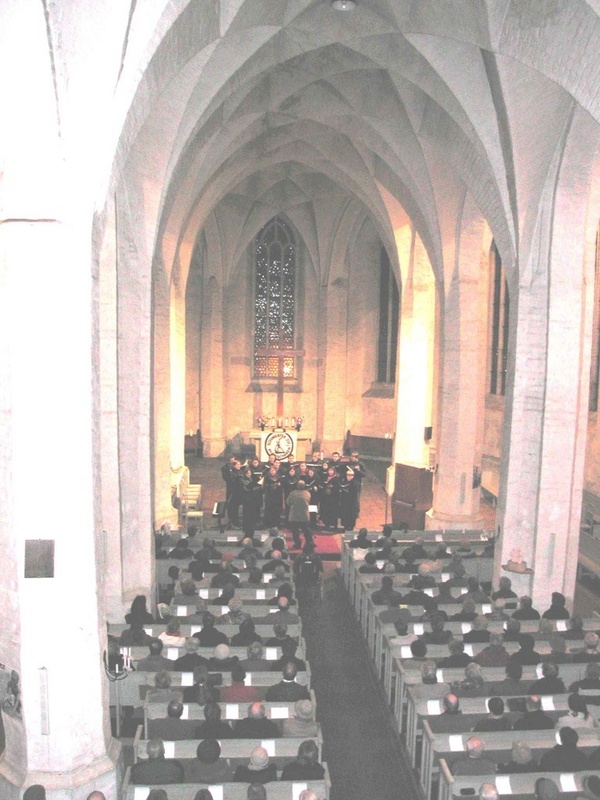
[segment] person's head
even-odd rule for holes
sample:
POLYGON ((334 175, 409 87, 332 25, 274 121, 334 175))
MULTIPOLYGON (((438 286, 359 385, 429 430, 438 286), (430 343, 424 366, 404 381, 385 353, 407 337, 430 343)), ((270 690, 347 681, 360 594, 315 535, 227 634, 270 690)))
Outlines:
POLYGON ((267 794, 265 786, 261 783, 253 783, 249 785, 247 791, 247 796, 246 800, 267 800, 267 794))
POLYGON ((498 800, 499 796, 498 791, 493 783, 485 783, 481 784, 479 791, 479 800, 498 800))
POLYGON ((439 632, 443 630, 445 626, 445 621, 443 617, 438 614, 434 614, 430 621, 431 629, 435 632, 439 632))
POLYGON ((178 579, 179 575, 179 569, 177 566, 173 565, 171 566, 170 566, 168 570, 168 574, 169 578, 175 582, 178 579))
POLYGON ((515 661, 509 661, 509 662, 504 669, 504 672, 507 678, 512 681, 520 681, 523 676, 523 665, 515 661))
POLYGON ((551 678, 555 678, 559 675, 559 670, 558 665, 553 662, 549 661, 544 661, 542 664, 542 673, 544 677, 551 678))
POLYGON ((180 633, 180 621, 176 618, 171 618, 167 624, 166 630, 167 634, 176 635, 180 633))
POLYGON ((248 706, 247 716, 252 719, 260 719, 266 717, 266 711, 265 707, 262 702, 254 702, 248 706))
POLYGON ((266 768, 269 763, 269 756, 267 750, 261 746, 253 748, 250 758, 249 768, 252 770, 261 770, 266 768))
POLYGON ((480 586, 479 582, 476 577, 471 576, 467 580, 467 587, 469 592, 473 592, 480 591, 480 586))
POLYGON ((277 608, 282 611, 284 611, 288 609, 289 605, 289 600, 287 596, 283 595, 282 595, 277 598, 277 608))
POLYGON ((376 557, 374 553, 370 551, 365 555, 364 562, 369 565, 374 565, 376 562, 376 557))
POLYGON ((186 580, 181 583, 181 593, 186 596, 193 597, 196 595, 196 587, 194 581, 190 580, 186 580))
POLYGON ((532 598, 526 595, 522 595, 519 600, 520 607, 524 610, 528 610, 532 608, 533 604, 532 598))
POLYGON ((165 670, 161 670, 156 673, 155 678, 155 686, 160 689, 168 689, 171 685, 171 676, 169 672, 165 670))
POLYGON ((287 624, 283 623, 275 623, 273 626, 273 630, 276 638, 281 639, 286 638, 288 629, 287 624))
POLYGON ((585 676, 587 679, 598 680, 600 679, 600 663, 596 662, 591 662, 586 665, 585 676))
POLYGON ((146 752, 149 760, 159 759, 164 758, 165 752, 163 741, 160 739, 150 739, 147 743, 146 748, 146 752))
POLYGON ((535 641, 532 635, 526 633, 522 633, 519 635, 518 642, 521 650, 524 651, 529 652, 534 651, 535 641))
POLYGON ((506 604, 504 598, 499 597, 493 601, 492 606, 492 613, 496 615, 503 615, 506 604))
POLYGON ((186 639, 185 648, 186 652, 192 654, 197 652, 200 646, 199 640, 195 636, 191 636, 186 639))
POLYGON ((535 712, 541 710, 542 706, 540 697, 536 695, 527 696, 526 705, 527 712, 535 712))
POLYGON ((297 719, 308 721, 314 720, 315 710, 312 702, 307 699, 302 699, 295 702, 294 707, 294 714, 297 719))
POLYGON ((417 639, 410 644, 411 653, 414 658, 424 658, 427 653, 427 647, 425 642, 421 639, 417 639))
POLYGON ((476 604, 471 597, 465 596, 462 605, 462 612, 464 613, 473 614, 476 610, 476 604))
POLYGON ((381 580, 381 589, 384 591, 391 591, 393 587, 393 578, 388 575, 384 575, 381 580))
POLYGON ((459 698, 454 694, 450 693, 450 694, 445 695, 442 702, 445 713, 450 714, 459 714, 459 705, 460 707, 459 698))
POLYGON ((208 670, 206 664, 201 664, 194 668, 193 673, 193 681, 194 685, 199 686, 205 686, 208 681, 208 670))
POLYGON ((94 790, 88 795, 86 800, 106 800, 104 793, 98 790, 94 790))
POLYGON ((552 653, 559 654, 564 654, 566 651, 566 642, 563 636, 555 633, 550 636, 548 640, 550 648, 552 653))
POLYGON ((433 684, 437 683, 437 670, 435 661, 428 660, 422 663, 420 671, 423 684, 433 684))
POLYGON ((559 737, 561 741, 562 745, 573 747, 577 745, 579 738, 577 731, 573 728, 568 726, 562 726, 559 731, 559 737))
POLYGON ((555 782, 552 779, 543 777, 536 780, 534 791, 536 800, 559 800, 560 796, 560 792, 555 782))
POLYGON ((474 619, 472 624, 474 629, 479 630, 483 630, 487 629, 489 623, 487 617, 478 614, 474 619))
POLYGON ((477 736, 471 736, 465 744, 465 752, 469 758, 477 759, 481 757, 484 751, 485 747, 483 740, 477 736))
POLYGON ((283 680, 291 682, 295 680, 298 671, 296 665, 291 662, 287 662, 284 666, 282 672, 283 680))
POLYGON ((46 794, 44 786, 40 784, 34 784, 26 789, 23 796, 23 800, 46 800, 46 794))
POLYGON ((231 679, 233 683, 243 684, 246 678, 246 673, 245 669, 238 664, 237 664, 232 667, 231 674, 231 679))
POLYGON ((196 751, 196 755, 199 761, 205 764, 210 764, 214 763, 219 759, 221 752, 221 747, 219 743, 216 739, 203 739, 198 745, 196 751))
POLYGON ((226 643, 221 643, 216 645, 213 651, 214 658, 218 661, 224 661, 230 657, 230 648, 226 643))
MULTIPOLYGON (((149 795, 148 793, 146 800, 168 800, 168 796, 166 790, 158 788, 150 789, 149 795)), ((102 799, 105 796, 102 794, 102 799)), ((90 798, 87 799, 90 800, 90 798)))
POLYGON ((566 604, 566 598, 562 593, 558 592, 553 592, 551 598, 551 606, 558 608, 564 608, 566 604))
POLYGON ((485 683, 483 675, 481 666, 475 662, 471 662, 465 666, 465 677, 467 681, 481 687, 485 683))
POLYGON ((297 759, 299 763, 306 765, 318 763, 318 748, 313 739, 304 741, 299 745, 297 759))
POLYGON ((459 578, 463 578, 466 574, 466 569, 460 560, 453 564, 453 571, 455 576, 459 578))
POLYGON ((304 480, 299 480, 297 486, 297 487, 299 490, 303 490, 306 488, 306 484, 304 480))
POLYGON ((214 627, 215 623, 215 617, 211 612, 207 611, 202 615, 202 624, 204 628, 210 628, 214 627))
POLYGON ((520 740, 518 741, 514 741, 512 745, 511 754, 512 761, 520 765, 525 765, 530 763, 533 758, 531 747, 526 741, 520 740))
POLYGON ((503 715, 505 710, 505 705, 503 700, 499 697, 491 697, 488 702, 488 709, 491 716, 495 717, 499 717, 503 715))
POLYGON ((222 714, 220 704, 212 700, 209 700, 204 706, 203 711, 205 720, 213 722, 220 720, 222 714))
POLYGON ((521 627, 521 623, 519 619, 510 618, 506 624, 506 632, 512 635, 516 635, 520 633, 521 627))
POLYGON ((592 631, 588 631, 584 637, 584 644, 586 649, 590 651, 596 651, 598 646, 599 638, 597 634, 592 631))
POLYGON ((253 585, 257 585, 261 584, 262 580, 262 571, 257 567, 250 567, 248 574, 248 584, 253 585))
POLYGON ((262 658, 263 654, 263 646, 260 642, 256 641, 249 644, 247 648, 247 657, 250 659, 258 659, 262 658))
POLYGON ((512 586, 511 579, 507 577, 504 576, 499 578, 499 590, 506 591, 510 591, 512 586))
POLYGON ((172 700, 168 703, 167 710, 167 714, 169 718, 180 719, 182 716, 184 708, 183 703, 179 700, 172 700))
POLYGON ((462 654, 464 651, 464 644, 462 640, 458 639, 451 639, 448 644, 448 648, 450 652, 450 654, 456 656, 462 654))
POLYGON ((503 637, 502 633, 497 632, 493 632, 490 636, 490 645, 496 647, 501 647, 503 644, 503 637))
POLYGON ((143 614, 147 612, 147 601, 145 595, 137 595, 132 602, 131 607, 131 611, 132 615, 143 614))
POLYGON ((155 638, 149 643, 148 647, 150 655, 157 656, 161 654, 164 646, 162 640, 158 639, 159 638, 155 638))
POLYGON ((233 597, 229 600, 228 605, 229 611, 237 615, 242 610, 243 606, 243 601, 237 597, 233 597))
POLYGON ((317 793, 312 789, 307 788, 300 792, 299 797, 298 795, 298 800, 319 800, 317 793))

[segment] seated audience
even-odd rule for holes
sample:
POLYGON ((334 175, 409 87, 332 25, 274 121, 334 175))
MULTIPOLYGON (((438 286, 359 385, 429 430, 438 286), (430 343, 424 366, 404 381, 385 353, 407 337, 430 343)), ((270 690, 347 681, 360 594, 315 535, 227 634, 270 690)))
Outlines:
POLYGON ((228 644, 229 640, 226 634, 215 627, 215 616, 209 612, 204 612, 202 623, 203 626, 201 630, 193 634, 199 641, 201 646, 207 646, 214 647, 221 643, 228 644))
POLYGON ((381 581, 381 588, 373 592, 371 596, 372 602, 376 605, 390 605, 388 606, 398 605, 404 602, 401 594, 394 589, 392 576, 384 575, 381 581))
POLYGON ((125 621, 129 626, 133 623, 139 623, 140 625, 151 624, 154 620, 152 614, 147 609, 147 598, 143 595, 138 595, 133 600, 129 611, 125 616, 125 621))
POLYGON ((282 720, 281 725, 282 732, 284 737, 314 737, 318 735, 318 725, 315 719, 315 711, 314 706, 311 700, 303 699, 295 702, 294 707, 294 716, 282 720))
POLYGON ((551 606, 543 613, 542 617, 547 619, 556 620, 561 620, 568 619, 570 615, 566 607, 566 598, 561 592, 553 592, 551 598, 551 606))
POLYGON ((220 704, 214 701, 208 701, 204 706, 203 712, 205 720, 197 727, 193 738, 202 739, 223 739, 232 738, 234 734, 230 724, 226 721, 221 719, 222 714, 220 704))
POLYGON ((465 668, 465 678, 461 681, 457 681, 452 684, 453 691, 460 697, 475 696, 480 696, 484 694, 488 691, 481 668, 476 662, 470 662, 465 668))
POLYGON ((181 656, 172 663, 172 670, 182 672, 192 672, 198 666, 208 663, 207 659, 199 654, 200 641, 195 637, 191 636, 185 640, 185 654, 181 656))
POLYGON ((278 683, 269 687, 266 693, 266 701, 293 701, 301 699, 311 699, 307 687, 296 682, 296 676, 298 671, 295 665, 291 663, 287 663, 282 672, 282 680, 278 683))
POLYGON ((473 658, 464 652, 464 644, 462 640, 458 639, 452 639, 448 644, 448 648, 450 655, 444 658, 439 661, 439 667, 441 668, 464 667, 472 662, 473 658))
POLYGON ((131 767, 131 782, 135 784, 158 785, 182 782, 184 777, 184 767, 178 760, 165 758, 165 753, 163 741, 159 739, 150 739, 146 746, 147 760, 140 760, 131 767))
POLYGON ((178 688, 171 688, 172 681, 170 671, 162 670, 156 673, 153 688, 149 688, 146 695, 147 702, 163 702, 167 703, 173 700, 178 700, 182 701, 184 698, 184 694, 182 690, 178 688))
POLYGON ((431 631, 425 631, 421 637, 427 644, 447 644, 454 638, 452 632, 448 630, 445 630, 445 622, 444 618, 437 614, 434 614, 430 621, 431 631))
POLYGON ((541 698, 535 694, 526 698, 526 710, 522 717, 515 721, 513 725, 513 730, 535 730, 554 729, 554 720, 544 713, 542 709, 541 698))
POLYGON ((219 690, 210 682, 208 670, 205 665, 200 665, 193 670, 193 686, 183 688, 183 698, 184 702, 195 702, 203 706, 211 700, 215 701, 219 701, 219 690))
POLYGON ((283 622, 276 622, 273 626, 274 636, 269 638, 266 642, 264 642, 265 647, 283 647, 284 641, 292 639, 290 640, 297 641, 287 633, 288 629, 287 624, 283 622))
POLYGON ((148 723, 149 729, 149 737, 166 741, 178 741, 195 738, 197 724, 195 721, 182 719, 184 707, 180 700, 172 700, 167 704, 167 718, 156 718, 150 719, 148 723))
POLYGON ((478 721, 473 728, 474 732, 503 731, 512 729, 512 724, 510 719, 505 714, 505 705, 503 699, 499 697, 491 697, 488 702, 488 706, 489 716, 478 721))
POLYGON ((266 749, 259 746, 252 751, 248 765, 239 765, 235 771, 233 781, 240 782, 253 783, 258 782, 265 783, 277 780, 277 772, 275 763, 269 761, 269 756, 266 749))
POLYGON ((501 633, 495 632, 490 635, 489 644, 475 655, 474 659, 481 667, 505 667, 510 661, 510 655, 503 643, 504 639, 501 633))
POLYGON ((523 620, 539 620, 540 616, 539 612, 533 608, 533 602, 531 596, 522 596, 519 600, 519 608, 512 614, 512 618, 522 621, 523 620))
POLYGON ((215 646, 213 650, 213 654, 208 661, 208 671, 221 672, 229 671, 240 662, 238 656, 232 656, 230 648, 228 644, 221 643, 215 646))
POLYGON ((567 690, 562 680, 559 676, 559 667, 554 661, 544 661, 542 664, 542 673, 543 677, 536 680, 529 686, 527 691, 531 695, 546 695, 566 693, 567 690))
POLYGON ((265 706, 260 702, 253 702, 248 708, 246 717, 237 721, 234 726, 234 736, 238 738, 259 739, 263 740, 268 739, 278 738, 282 735, 280 729, 275 722, 267 717, 265 706))
POLYGON ((584 638, 585 633, 583 627, 583 618, 578 614, 572 614, 567 624, 569 628, 560 634, 565 640, 580 640, 584 638))
POLYGON ((196 751, 196 759, 186 762, 185 768, 184 783, 198 783, 219 784, 234 780, 233 772, 227 760, 221 757, 221 747, 217 739, 205 739, 198 744, 196 751))
POLYGON ((323 767, 318 761, 318 748, 315 742, 311 739, 302 742, 299 746, 296 761, 286 763, 282 769, 281 780, 296 781, 321 780, 324 777, 325 771, 323 767))
POLYGON ((119 639, 119 644, 121 647, 142 646, 144 645, 149 646, 153 639, 153 637, 146 633, 141 622, 135 621, 131 623, 130 627, 122 632, 119 639))
POLYGON ((254 621, 249 618, 242 621, 239 626, 239 632, 231 637, 231 646, 247 646, 254 642, 262 642, 262 638, 256 631, 254 621))
POLYGON ((449 716, 453 716, 458 715, 462 713, 460 707, 460 701, 458 697, 454 694, 451 693, 444 696, 442 700, 442 709, 443 707, 442 715, 449 716))
POLYGON ((538 764, 533 758, 531 747, 526 741, 514 741, 511 750, 511 761, 507 763, 498 766, 498 772, 511 774, 520 773, 534 772, 538 770, 538 764))
POLYGON ((471 736, 465 744, 465 756, 452 763, 450 768, 453 776, 470 775, 479 775, 494 774, 496 771, 496 765, 494 761, 484 756, 485 746, 483 740, 475 736, 471 736))
POLYGON ((136 664, 136 669, 140 671, 157 672, 161 670, 169 670, 174 663, 162 655, 164 645, 160 639, 152 639, 148 647, 149 651, 149 655, 145 658, 139 660, 136 664))
POLYGON ((542 656, 534 649, 535 645, 535 640, 529 633, 521 633, 518 640, 519 646, 519 650, 516 652, 511 654, 510 660, 524 665, 536 665, 542 661, 542 656))
POLYGON ((600 638, 594 631, 588 631, 584 637, 584 648, 580 649, 572 650, 572 663, 580 663, 591 662, 600 660, 600 652, 597 650, 600 638))
POLYGON ((252 702, 260 699, 260 692, 258 688, 250 685, 246 687, 245 682, 247 673, 239 664, 235 664, 231 671, 231 685, 226 685, 221 687, 220 692, 221 701, 229 703, 252 702))
POLYGON ((584 697, 575 693, 571 693, 568 698, 569 713, 558 718, 555 728, 559 729, 564 726, 575 728, 594 728, 599 727, 594 717, 590 714, 584 697))
POLYGON ((250 644, 247 648, 247 658, 240 661, 238 665, 248 672, 261 671, 270 670, 272 662, 264 658, 263 657, 264 650, 263 646, 260 642, 256 641, 250 644))
POLYGON ((489 621, 484 615, 478 614, 474 619, 472 623, 472 629, 463 634, 463 642, 468 643, 489 643, 491 635, 488 629, 489 621))
POLYGON ((510 578, 504 576, 499 578, 499 586, 498 590, 492 593, 491 598, 493 600, 501 598, 506 600, 507 599, 517 598, 517 594, 512 590, 512 584, 510 578))
POLYGON ((521 621, 512 617, 506 621, 506 627, 504 633, 504 642, 518 642, 521 634, 521 621))
POLYGON ((588 705, 600 705, 600 663, 596 662, 590 662, 586 665, 584 678, 575 682, 569 686, 569 692, 575 692, 584 696, 588 705))
POLYGON ((579 738, 577 731, 572 728, 567 726, 563 726, 558 733, 561 743, 556 745, 542 756, 539 767, 541 771, 567 771, 572 772, 586 769, 588 764, 588 759, 585 753, 579 749, 577 745, 579 738))
POLYGON ((282 656, 278 659, 272 662, 271 670, 280 672, 288 662, 295 664, 298 671, 306 671, 306 662, 296 656, 298 645, 294 640, 290 640, 283 643, 281 648, 282 652, 282 656))
POLYGON ((168 647, 184 647, 186 640, 185 636, 180 629, 180 623, 178 619, 172 617, 167 624, 166 630, 159 634, 159 639, 168 647))

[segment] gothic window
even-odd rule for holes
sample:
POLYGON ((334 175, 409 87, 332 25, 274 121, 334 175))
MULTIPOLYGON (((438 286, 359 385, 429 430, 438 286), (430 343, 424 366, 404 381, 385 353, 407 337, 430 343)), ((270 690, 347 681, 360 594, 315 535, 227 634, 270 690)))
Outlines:
POLYGON ((395 383, 396 371, 397 345, 399 312, 399 292, 387 252, 382 246, 380 260, 380 282, 379 315, 378 360, 378 369, 377 382, 382 383, 395 383))
POLYGON ((499 253, 494 242, 492 242, 491 253, 492 259, 491 304, 491 321, 489 361, 489 394, 504 396, 506 389, 506 382, 509 322, 509 298, 507 282, 499 253))
MULTIPOLYGON (((266 349, 293 349, 295 341, 295 291, 296 249, 293 234, 288 224, 279 217, 275 217, 261 229, 255 240, 254 262, 255 276, 255 295, 254 376, 258 378, 278 378, 279 360, 276 356, 259 355, 258 351, 266 349)), ((283 358, 283 371, 286 378, 296 378, 296 361, 294 356, 283 358)))
POLYGON ((600 263, 600 249, 599 236, 597 232, 596 242, 595 277, 593 326, 589 401, 589 411, 594 412, 598 410, 599 389, 600 377, 600 263))

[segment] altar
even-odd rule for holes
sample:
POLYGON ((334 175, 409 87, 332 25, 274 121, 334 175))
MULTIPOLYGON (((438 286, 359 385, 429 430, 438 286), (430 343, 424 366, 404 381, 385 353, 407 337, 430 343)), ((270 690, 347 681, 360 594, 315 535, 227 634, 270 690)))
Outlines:
POLYGON ((305 461, 311 454, 312 434, 305 431, 299 431, 280 428, 266 428, 265 430, 255 429, 251 430, 249 435, 250 441, 255 445, 257 456, 261 462, 267 462, 270 454, 274 454, 278 461, 284 461, 291 453, 296 461, 305 461))

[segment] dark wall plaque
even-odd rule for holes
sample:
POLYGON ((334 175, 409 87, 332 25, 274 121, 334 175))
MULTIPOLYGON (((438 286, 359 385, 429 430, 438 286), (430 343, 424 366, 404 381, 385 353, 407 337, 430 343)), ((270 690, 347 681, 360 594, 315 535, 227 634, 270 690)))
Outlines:
POLYGON ((54 578, 54 540, 25 540, 25 563, 24 578, 54 578))

